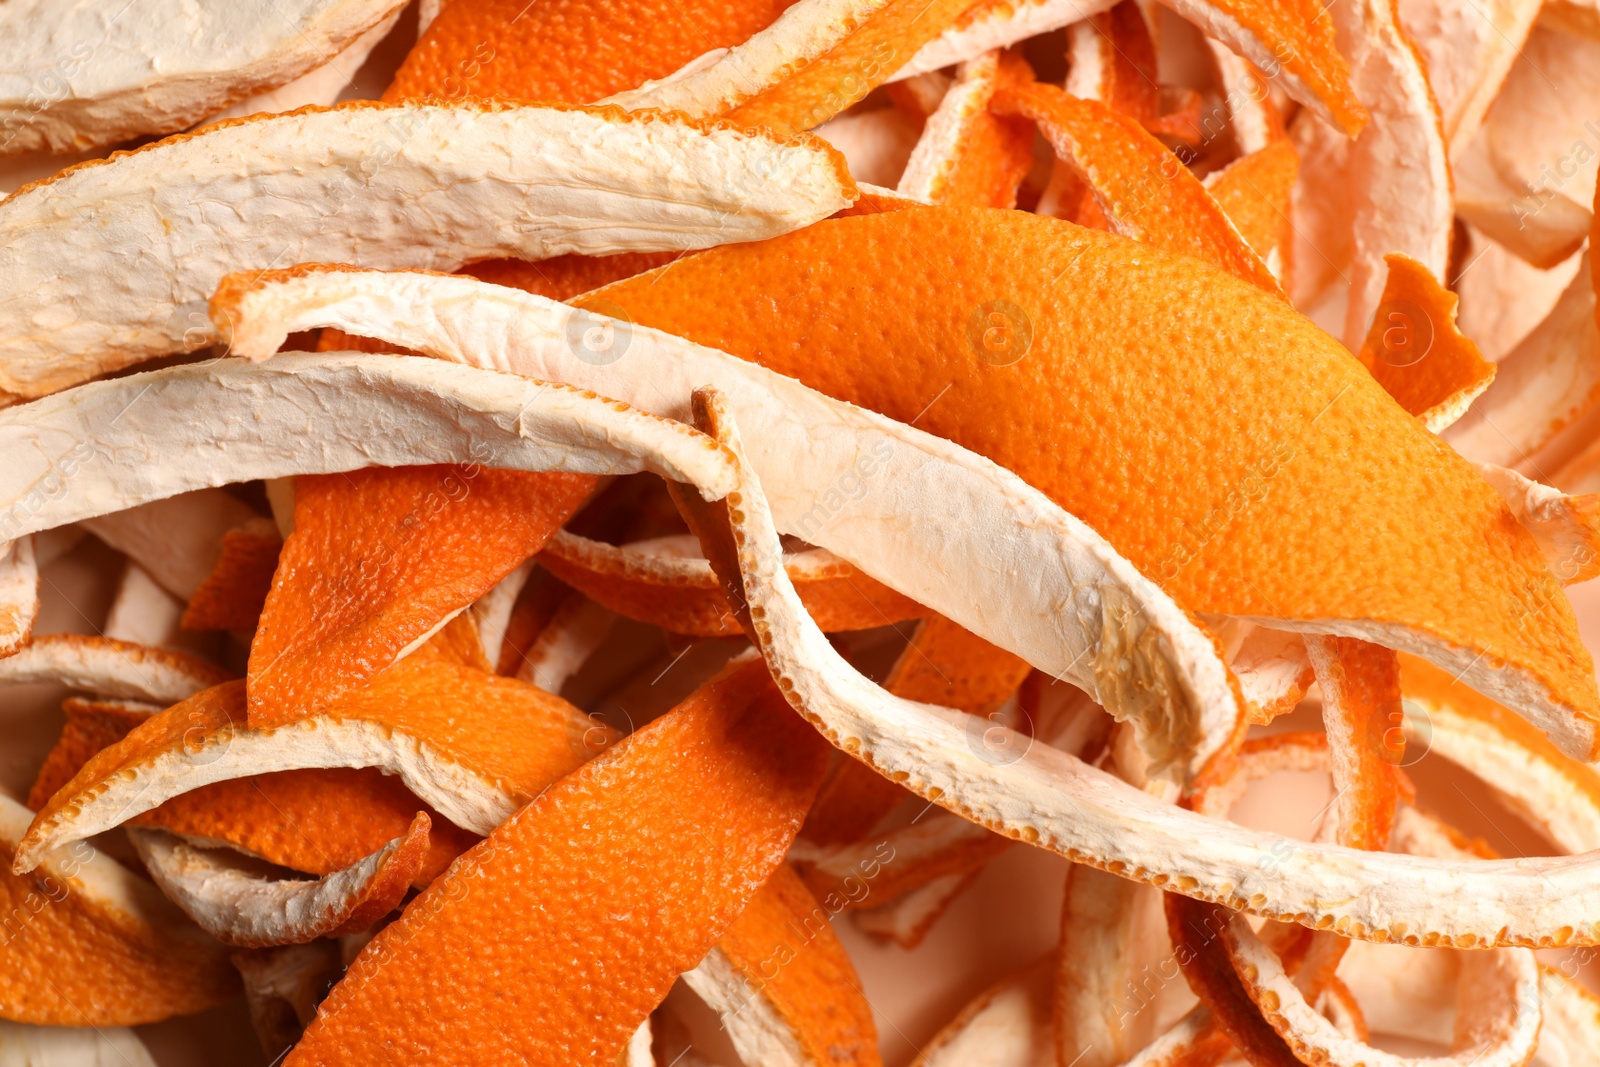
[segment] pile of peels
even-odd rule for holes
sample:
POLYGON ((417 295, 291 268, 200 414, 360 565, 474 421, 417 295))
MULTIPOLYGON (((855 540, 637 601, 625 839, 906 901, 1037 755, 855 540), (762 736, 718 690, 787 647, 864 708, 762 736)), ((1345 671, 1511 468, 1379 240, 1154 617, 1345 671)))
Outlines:
POLYGON ((1119 0, 275 0, 7 0, 0 15, 0 353, 0 683, 11 695, 0 772, 0 1065, 131 1064, 244 1061, 217 1033, 248 1015, 266 1063, 325 1064, 1115 1067, 1254 1065, 1576 1067, 1600 1056, 1600 1002, 1585 984, 1600 927, 1600 694, 1566 587, 1600 576, 1600 337, 1588 253, 1600 144, 1600 7, 1591 0, 1119 0), (977 883, 1021 895, 1014 841, 1059 855, 1060 941, 994 985, 980 962, 936 977, 921 953, 977 883), (868 988, 932 986, 961 994, 913 1034, 868 1001, 868 988), (1297 834, 1267 827, 1308 794, 1319 798, 1297 834))

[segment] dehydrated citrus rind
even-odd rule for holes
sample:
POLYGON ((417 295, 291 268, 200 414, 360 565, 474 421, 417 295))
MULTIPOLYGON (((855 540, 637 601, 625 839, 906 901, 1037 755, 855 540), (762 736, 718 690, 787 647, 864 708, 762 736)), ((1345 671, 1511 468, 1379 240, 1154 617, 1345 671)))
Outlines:
POLYGON ((1032 148, 1033 135, 1026 122, 1001 118, 990 113, 988 105, 999 85, 1030 76, 1020 59, 989 51, 963 64, 958 77, 928 119, 895 188, 898 194, 926 203, 952 203, 1007 208, 1015 207, 1018 186, 1033 165, 1032 148))
MULTIPOLYGON (((1122 875, 1240 911, 1370 940, 1466 947, 1600 943, 1600 893, 1592 874, 1593 856, 1469 863, 1371 852, 1312 842, 1283 847, 1284 839, 1182 811, 1046 745, 1000 747, 1022 757, 996 759, 991 751, 972 746, 954 711, 898 700, 851 669, 804 614, 777 563, 778 536, 748 467, 741 466, 744 484, 728 497, 739 581, 755 627, 755 639, 785 695, 834 743, 916 793, 995 831, 1122 875)), ((742 452, 723 424, 715 428, 725 448, 742 452)), ((713 546, 709 554, 714 566, 734 561, 713 546)))
POLYGON ((538 371, 625 397, 644 410, 687 419, 693 389, 708 382, 727 395, 741 420, 764 429, 749 445, 784 530, 831 550, 881 582, 1033 664, 1097 694, 1114 714, 1143 721, 1142 738, 1157 765, 1191 764, 1189 774, 1233 732, 1240 701, 1209 637, 1092 531, 1010 473, 949 442, 836 400, 753 364, 657 331, 633 328, 629 350, 651 352, 650 375, 637 376, 621 363, 602 365, 574 358, 558 331, 568 309, 540 298, 467 279, 410 272, 392 273, 332 269, 264 275, 250 289, 234 288, 216 314, 232 320, 235 351, 257 359, 272 353, 285 331, 324 325, 380 336, 413 350, 527 375, 538 371), (935 566, 926 526, 907 520, 937 498, 986 524, 985 536, 940 537, 935 566), (956 591, 949 574, 965 574, 972 586, 993 588, 981 597, 956 591), (1126 655, 1145 665, 1136 679, 1111 663, 1126 655), (908 535, 892 547, 881 535, 884 522, 908 535), (400 310, 428 306, 427 319, 400 310), (1064 604, 1078 617, 1068 625, 1063 617, 1064 604))
POLYGON ((0 18, 0 71, 0 107, 7 116, 0 139, 0 156, 37 151, 68 152, 109 145, 141 135, 175 133, 245 97, 283 85, 335 56, 404 5, 398 0, 302 0, 286 5, 199 6, 172 0, 142 7, 136 17, 124 19, 108 12, 36 1, 9 5, 0 18), (41 86, 41 70, 68 80, 57 98, 41 86))
POLYGON ((87 520, 84 525, 90 532, 137 563, 171 594, 185 600, 192 596, 216 566, 220 558, 224 537, 231 531, 248 526, 258 517, 252 509, 233 495, 221 489, 203 489, 87 520))
POLYGON ((1050 1038, 1050 988, 1057 957, 1052 951, 976 996, 932 1039, 913 1062, 915 1067, 958 1067, 980 1061, 1000 1067, 1027 1067, 1051 1061, 1054 1052, 1050 1038))
POLYGON ((30 869, 46 851, 108 829, 205 785, 269 772, 299 769, 377 767, 397 776, 416 796, 462 828, 485 835, 540 790, 612 743, 614 732, 558 698, 515 681, 419 657, 383 675, 378 683, 322 714, 308 715, 286 726, 252 730, 247 724, 243 681, 224 683, 144 721, 120 741, 95 755, 41 810, 16 858, 20 869, 30 869))
POLYGON ((608 1062, 619 1054, 677 977, 704 957, 779 863, 801 820, 825 767, 826 747, 783 705, 759 661, 740 662, 602 757, 558 782, 458 862, 363 950, 286 1063, 298 1065, 337 1059, 355 1066, 423 1055, 454 1062, 608 1062), (553 988, 588 988, 596 996, 550 996, 553 988), (635 871, 631 878, 595 878, 594 871, 635 871), (406 1013, 392 1010, 397 995, 411 1007, 406 1013), (655 907, 670 887, 671 908, 655 907))
POLYGON ((1570 495, 1526 477, 1513 470, 1488 464, 1478 464, 1479 470, 1501 495, 1518 522, 1533 535, 1543 551, 1553 573, 1565 586, 1585 581, 1600 574, 1600 498, 1593 494, 1570 495))
POLYGON ((198 925, 224 944, 249 948, 305 943, 320 937, 335 937, 363 931, 397 908, 415 880, 427 853, 430 819, 419 811, 408 832, 352 866, 310 882, 267 878, 227 861, 225 854, 201 851, 160 830, 132 829, 128 833, 153 880, 198 925))
POLYGON ((55 683, 108 698, 136 700, 163 706, 174 704, 228 679, 231 672, 183 652, 147 647, 112 639, 76 634, 41 635, 12 656, 0 658, 0 684, 55 683))
POLYGON ((810 135, 787 141, 654 113, 477 103, 458 107, 363 103, 223 123, 75 168, 21 189, 0 204, 1 267, 11 284, 0 305, 0 392, 36 397, 155 356, 205 347, 217 339, 201 303, 228 269, 267 268, 276 262, 353 261, 375 266, 450 269, 497 255, 538 259, 570 252, 587 254, 701 248, 727 241, 763 238, 825 217, 854 201, 856 192, 838 152, 810 135), (84 230, 71 204, 94 210, 101 225, 84 230), (74 307, 71 321, 52 318, 45 308, 74 307), (140 271, 122 269, 132 248, 142 257, 140 271), (232 162, 242 157, 256 162, 243 176, 232 162), (151 195, 130 197, 124 191, 144 185, 151 195))
POLYGON ((1135 119, 1118 113, 1099 101, 1078 99, 1053 86, 1036 83, 1022 87, 1002 86, 990 104, 999 113, 1020 115, 1036 121, 1061 161, 1069 165, 1094 194, 1113 229, 1124 236, 1206 261, 1270 293, 1282 295, 1275 278, 1199 181, 1182 163, 1135 119))
MULTIPOLYGON (((195 927, 151 885, 90 845, 81 845, 65 851, 44 854, 34 876, 0 872, 0 893, 12 922, 0 949, 0 1014, 12 1021, 57 1026, 130 1026, 198 1012, 233 997, 237 984, 221 947, 195 927)), ((0 793, 0 855, 8 855, 23 836, 32 812, 0 793)))
POLYGON ((21 523, 30 530, 46 529, 202 487, 290 474, 327 473, 373 466, 485 462, 487 441, 497 468, 619 474, 646 470, 702 485, 715 494, 732 486, 731 470, 712 444, 691 429, 566 385, 533 381, 417 357, 379 357, 357 353, 289 355, 260 366, 236 360, 181 366, 90 384, 0 413, 0 447, 19 461, 8 466, 0 491, 5 507, 25 498, 51 470, 51 457, 83 446, 108 458, 129 447, 152 454, 191 457, 188 462, 143 467, 137 481, 112 462, 86 463, 63 492, 29 512, 21 523), (332 406, 341 416, 304 422, 304 412, 332 406))

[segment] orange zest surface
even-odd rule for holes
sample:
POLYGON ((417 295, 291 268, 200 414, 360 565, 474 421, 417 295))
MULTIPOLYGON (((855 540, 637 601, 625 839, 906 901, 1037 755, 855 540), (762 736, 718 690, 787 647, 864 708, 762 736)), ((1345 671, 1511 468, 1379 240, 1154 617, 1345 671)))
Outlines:
POLYGON ((1299 167, 1298 154, 1290 140, 1283 138, 1274 141, 1258 151, 1238 159, 1207 181, 1205 187, 1242 237, 1288 290, 1292 283, 1294 232, 1291 210, 1291 197, 1299 167))
POLYGON ((699 963, 781 861, 820 782, 827 746, 785 703, 758 660, 728 670, 667 714, 548 790, 471 851, 361 953, 288 1060, 288 1064, 375 1064, 426 1057, 437 1063, 604 1063, 614 1058, 680 973, 699 963))
MULTIPOLYGON (((405 834, 417 812, 428 812, 432 821, 426 856, 421 863, 418 883, 426 885, 479 838, 453 825, 411 794, 399 780, 374 768, 353 769, 335 768, 275 772, 210 784, 174 798, 129 821, 133 825, 157 827, 194 840, 225 843, 278 865, 322 876, 352 865, 394 839, 405 834)), ((127 710, 112 702, 69 699, 64 705, 67 721, 60 738, 49 754, 29 794, 28 806, 37 812, 97 753, 121 740, 148 716, 127 710)))
POLYGON ((537 102, 588 103, 670 74, 707 51, 735 46, 770 24, 789 4, 783 0, 759 0, 753 3, 675 3, 670 0, 557 0, 529 5, 526 0, 467 0, 446 5, 404 61, 384 96, 385 100, 490 98, 537 102))
POLYGON ((199 1012, 235 997, 238 981, 220 946, 191 925, 155 891, 83 841, 27 876, 12 874, 11 861, 27 813, 8 798, 0 797, 6 829, 0 835, 0 913, 5 916, 0 932, 0 1019, 50 1026, 97 1027, 136 1025, 199 1012), (92 865, 110 864, 127 891, 112 899, 94 891, 88 874, 92 865))
POLYGON ((223 534, 220 558, 212 572, 191 596, 182 619, 183 628, 193 630, 219 630, 248 631, 256 626, 271 588, 283 541, 270 523, 252 524, 223 534))
POLYGON ((1267 291, 1281 292, 1270 271, 1242 238, 1201 183, 1178 158, 1137 121, 1099 102, 1075 98, 1052 86, 1036 83, 1023 87, 1006 87, 997 92, 990 106, 1000 114, 1020 115, 1036 122, 1061 161, 1068 163, 1094 195, 1115 232, 1175 252, 1195 256, 1267 291))
POLYGON ((1535 544, 1482 479, 1401 409, 1342 347, 1278 299, 1201 263, 1052 220, 993 210, 907 207, 891 212, 832 220, 759 244, 719 248, 576 301, 619 305, 634 320, 758 362, 816 388, 965 445, 1013 471, 1084 521, 1190 610, 1278 619, 1370 621, 1453 647, 1483 650, 1536 684, 1585 724, 1599 717, 1590 660, 1564 596, 1535 544), (1017 309, 1029 329, 1023 357, 1001 367, 979 356, 971 324, 1000 300, 1017 309), (1392 524, 1394 500, 1412 501, 1403 529, 1392 524), (851 286, 815 286, 819 274, 854 278, 851 286), (937 255, 941 270, 895 269, 937 255), (868 333, 840 327, 871 322, 868 333))
POLYGON ((596 480, 589 476, 498 471, 475 465, 365 470, 297 479, 294 532, 285 543, 276 576, 250 652, 249 693, 253 726, 281 724, 326 707, 389 668, 408 645, 426 636, 454 611, 464 608, 537 550, 591 492, 596 480))
POLYGON ((951 101, 941 106, 940 124, 932 129, 946 136, 936 143, 939 157, 910 189, 902 178, 901 191, 940 204, 1015 208, 1018 188, 1033 165, 1033 128, 1026 120, 995 115, 987 105, 1000 86, 1032 82, 1033 73, 1021 56, 1007 51, 983 55, 963 66, 961 79, 951 91, 951 101), (959 107, 955 114, 943 114, 950 107, 959 107), (944 122, 955 128, 943 129, 944 122))
POLYGON ((1490 386, 1496 366, 1483 358, 1476 344, 1462 334, 1456 323, 1458 300, 1425 266, 1408 256, 1396 252, 1385 257, 1390 269, 1380 304, 1358 358, 1402 407, 1437 429, 1464 413, 1468 404, 1490 386))
POLYGON ((853 964, 829 922, 830 911, 822 906, 788 864, 779 864, 771 877, 722 937, 717 946, 743 978, 773 1009, 792 1034, 806 1062, 825 1067, 876 1067, 880 1062, 872 1013, 853 964))

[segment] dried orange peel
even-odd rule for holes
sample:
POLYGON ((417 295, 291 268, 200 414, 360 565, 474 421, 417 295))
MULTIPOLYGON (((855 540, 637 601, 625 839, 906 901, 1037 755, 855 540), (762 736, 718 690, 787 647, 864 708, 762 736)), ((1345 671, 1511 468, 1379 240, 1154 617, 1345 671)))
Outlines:
POLYGON ((783 703, 759 661, 731 667, 677 708, 548 791, 497 830, 370 943, 323 1007, 287 1064, 385 1062, 388 1048, 422 1050, 455 1062, 606 1061, 617 1055, 678 975, 697 965, 781 861, 823 774, 825 746, 783 703), (634 871, 630 878, 595 879, 591 871, 634 871), (666 910, 650 906, 669 886, 674 905, 666 910), (498 914, 515 922, 520 934, 506 939, 498 914), (393 1009, 398 996, 418 1010, 403 1017, 393 1009), (545 995, 553 987, 584 992, 556 999, 545 995), (465 942, 482 946, 471 957, 458 950, 465 942))
POLYGON ((420 811, 406 833, 354 865, 314 881, 267 878, 229 862, 223 854, 199 850, 160 830, 138 829, 129 834, 146 868, 162 891, 213 937, 231 946, 254 948, 306 943, 320 937, 336 937, 364 931, 396 909, 417 878, 427 854, 430 819, 420 811))
POLYGON ((109 145, 140 135, 172 133, 222 111, 229 105, 259 92, 275 89, 336 56, 403 6, 398 0, 299 0, 284 7, 223 7, 166 0, 124 20, 103 11, 30 3, 14 5, 0 14, 0 71, 0 107, 8 115, 0 132, 0 156, 44 150, 64 152, 109 145), (52 73, 72 88, 40 107, 40 95, 61 91, 40 83, 36 67, 44 54, 53 60, 52 73))
MULTIPOLYGON (((0 950, 0 1015, 14 1021, 55 1026, 129 1026, 201 1011, 229 999, 237 983, 221 946, 204 935, 150 885, 86 843, 69 850, 45 854, 31 877, 0 871, 0 893, 9 922, 0 950)), ((0 845, 9 856, 22 837, 32 813, 15 801, 0 794, 0 845)))
POLYGON ((539 259, 571 252, 590 254, 699 248, 730 239, 759 239, 824 217, 854 201, 856 189, 835 150, 806 134, 789 142, 657 113, 630 116, 618 110, 481 104, 446 106, 361 104, 228 121, 75 168, 17 191, 0 205, 6 252, 0 263, 17 284, 0 307, 0 395, 35 397, 156 356, 204 347, 216 337, 200 305, 228 269, 267 268, 278 262, 327 261, 449 269, 496 255, 539 259), (85 232, 66 205, 118 203, 116 223, 85 232), (121 272, 120 248, 135 234, 148 264, 138 272, 121 272), (232 224, 212 226, 200 205, 225 202, 232 224), (448 219, 449 242, 421 242, 433 229, 422 218, 448 219), (228 159, 258 160, 260 174, 241 180, 228 159), (42 310, 62 304, 77 309, 71 323, 52 321, 42 310), (150 198, 118 198, 116 192, 143 182, 154 191, 150 198), (74 248, 74 269, 63 270, 57 250, 74 248), (309 177, 331 163, 338 156, 335 178, 309 177), (537 153, 516 150, 524 142, 542 145, 537 153), (657 176, 652 190, 641 182, 649 170, 657 176), (114 273, 123 285, 103 284, 114 273))
POLYGON ((398 776, 414 794, 464 829, 486 834, 540 790, 609 745, 615 733, 563 701, 525 684, 423 657, 413 657, 349 700, 279 727, 253 728, 247 725, 243 682, 225 683, 149 718, 120 741, 98 753, 43 807, 16 861, 25 870, 46 851, 100 832, 202 786, 270 771, 336 767, 378 767, 398 776))

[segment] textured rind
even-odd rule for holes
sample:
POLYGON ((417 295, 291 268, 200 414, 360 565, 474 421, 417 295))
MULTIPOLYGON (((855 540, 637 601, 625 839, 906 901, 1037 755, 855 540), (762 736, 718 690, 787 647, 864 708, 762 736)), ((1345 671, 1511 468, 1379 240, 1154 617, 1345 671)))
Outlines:
POLYGON ((200 851, 162 831, 134 828, 128 833, 148 872, 159 888, 203 929, 223 943, 239 947, 254 948, 306 943, 315 939, 362 932, 394 910, 414 883, 428 849, 429 817, 419 811, 408 832, 353 865, 314 881, 267 878, 229 862, 226 855, 200 851))
POLYGON ((1091 530, 1010 473, 951 443, 826 396, 763 368, 654 330, 632 327, 627 357, 607 365, 576 358, 561 336, 564 308, 542 298, 466 279, 414 272, 391 274, 320 268, 275 273, 224 285, 213 313, 231 322, 235 350, 256 359, 274 352, 284 331, 325 325, 380 337, 410 349, 517 374, 537 373, 619 393, 642 409, 687 419, 693 388, 710 383, 726 394, 743 422, 763 429, 751 438, 752 461, 763 475, 784 531, 829 549, 883 583, 1048 672, 1096 693, 1119 718, 1135 718, 1157 766, 1193 774, 1232 731, 1240 711, 1240 700, 1211 639, 1091 530))
POLYGON ((508 469, 620 474, 650 469, 666 477, 696 482, 715 495, 731 485, 731 470, 713 443, 688 428, 575 388, 450 365, 434 359, 334 353, 285 356, 261 367, 233 359, 190 364, 87 385, 0 413, 0 452, 16 459, 0 471, 0 518, 24 532, 47 529, 203 487, 288 475, 435 463, 478 463, 508 469), (71 460, 71 476, 62 481, 63 465, 71 460))
POLYGON ((1050 987, 1057 960, 1053 951, 995 984, 968 1003, 935 1035, 913 1062, 913 1067, 969 1067, 974 1063, 990 1067, 1042 1067, 1056 1062, 1051 1042, 1050 987))
POLYGON ((1089 18, 1114 6, 1116 0, 1002 0, 977 4, 938 37, 924 45, 889 79, 893 82, 972 60, 987 52, 1007 47, 1027 38, 1052 31, 1089 18))
MULTIPOLYGON (((1600 882, 1594 875, 1600 856, 1472 862, 1386 854, 1312 842, 1294 842, 1176 808, 1061 751, 1016 737, 998 760, 992 745, 975 745, 954 712, 888 695, 846 663, 805 615, 781 567, 778 537, 752 471, 741 464, 743 485, 724 500, 700 508, 708 517, 725 507, 728 528, 707 552, 726 582, 736 582, 748 607, 753 636, 786 698, 834 744, 915 793, 1001 834, 1058 852, 1071 860, 1239 911, 1368 940, 1474 948, 1600 943, 1600 882)), ((725 447, 740 453, 724 411, 714 429, 725 447)))
POLYGON ((110 698, 138 700, 167 707, 230 678, 227 670, 185 653, 148 647, 107 638, 75 634, 57 634, 40 636, 12 656, 0 658, 0 685, 48 682, 110 698))
POLYGON ((784 857, 826 766, 826 747, 782 704, 760 662, 745 661, 540 796, 464 857, 363 950, 286 1062, 293 1067, 338 1063, 348 1067, 422 1061, 484 1065, 607 1063, 617 1056, 677 978, 703 958, 784 857))
POLYGON ((35 397, 156 356, 203 347, 216 340, 201 302, 227 271, 313 261, 354 262, 369 266, 453 269, 480 259, 692 249, 768 237, 829 216, 857 196, 841 155, 809 135, 787 141, 655 113, 633 115, 617 110, 482 104, 454 107, 360 103, 224 122, 75 168, 20 189, 0 207, 0 392, 35 397), (93 210, 98 225, 83 228, 79 212, 93 210))
POLYGON ((225 5, 197 4, 180 0, 147 1, 126 16, 116 9, 38 0, 13 0, 0 9, 0 109, 7 117, 0 125, 0 155, 40 151, 71 152, 112 144, 142 135, 171 133, 183 129, 245 97, 280 86, 332 58, 403 6, 403 0, 236 0, 225 5))
POLYGON ((413 793, 460 827, 485 835, 546 786, 612 743, 614 732, 558 698, 516 681, 417 656, 388 671, 377 684, 330 710, 283 727, 253 730, 246 725, 244 682, 225 683, 144 721, 122 740, 95 755, 41 810, 15 862, 20 870, 30 869, 46 851, 116 826, 179 795, 215 782, 292 769, 377 767, 397 776, 413 793))
POLYGON ((87 844, 45 855, 39 868, 30 876, 13 875, 5 862, 21 838, 32 812, 0 793, 0 905, 8 919, 6 937, 0 941, 0 1016, 18 1022, 57 1026, 131 1026, 204 1010, 234 997, 238 982, 221 948, 191 924, 148 883, 87 844))

